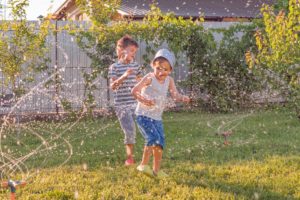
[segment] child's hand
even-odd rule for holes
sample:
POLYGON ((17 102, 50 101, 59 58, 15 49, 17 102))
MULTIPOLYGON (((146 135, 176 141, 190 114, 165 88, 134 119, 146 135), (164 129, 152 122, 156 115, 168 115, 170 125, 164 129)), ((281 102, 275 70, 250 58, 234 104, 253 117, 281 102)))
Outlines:
POLYGON ((182 102, 186 103, 190 103, 191 101, 191 99, 187 96, 183 96, 182 98, 182 102))
POLYGON ((140 102, 143 104, 147 106, 154 106, 155 105, 155 101, 154 100, 144 99, 140 102))
POLYGON ((129 68, 129 70, 128 68, 124 74, 126 77, 127 77, 135 72, 134 71, 132 68, 129 68))
POLYGON ((136 76, 136 81, 138 82, 142 80, 142 77, 140 76, 136 76))
POLYGON ((119 58, 122 63, 126 62, 127 57, 128 55, 127 51, 123 51, 121 52, 120 53, 120 58, 119 58))

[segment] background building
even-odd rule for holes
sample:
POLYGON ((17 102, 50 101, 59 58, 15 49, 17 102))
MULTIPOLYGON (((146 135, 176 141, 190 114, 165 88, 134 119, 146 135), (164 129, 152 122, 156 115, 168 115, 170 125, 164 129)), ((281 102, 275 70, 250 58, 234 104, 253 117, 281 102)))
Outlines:
MULTIPOLYGON (((276 0, 246 0, 242 1, 222 0, 187 0, 183 1, 179 0, 156 0, 158 6, 163 13, 169 12, 173 12, 176 16, 180 16, 184 18, 189 18, 191 17, 195 19, 202 15, 206 21, 229 22, 244 21, 248 21, 259 16, 260 10, 263 4, 273 4, 276 0)), ((149 5, 153 1, 145 0, 122 0, 118 13, 120 18, 130 18, 134 20, 142 20, 150 9, 149 5)), ((88 16, 79 9, 76 4, 74 0, 66 0, 53 14, 54 19, 59 20, 71 20, 84 21, 89 20, 88 16)))

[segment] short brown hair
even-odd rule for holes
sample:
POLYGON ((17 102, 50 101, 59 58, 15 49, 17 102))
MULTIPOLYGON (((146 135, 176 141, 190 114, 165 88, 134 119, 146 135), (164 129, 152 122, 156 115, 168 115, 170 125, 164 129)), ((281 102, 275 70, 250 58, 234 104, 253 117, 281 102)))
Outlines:
POLYGON ((121 39, 120 38, 117 42, 117 47, 119 47, 123 49, 129 46, 135 46, 137 48, 139 47, 138 43, 130 36, 128 35, 123 36, 121 39))

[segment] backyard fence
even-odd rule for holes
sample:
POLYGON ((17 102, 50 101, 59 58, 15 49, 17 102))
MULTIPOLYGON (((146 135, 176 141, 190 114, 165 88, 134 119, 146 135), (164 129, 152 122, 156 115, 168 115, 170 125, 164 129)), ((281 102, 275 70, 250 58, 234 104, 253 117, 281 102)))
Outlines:
MULTIPOLYGON (((76 38, 68 33, 67 31, 58 31, 57 33, 49 35, 47 38, 47 46, 49 49, 48 57, 50 61, 48 67, 53 73, 51 74, 43 72, 36 75, 34 82, 30 83, 26 83, 27 88, 31 89, 15 103, 12 93, 12 89, 11 85, 5 83, 5 76, 0 72, 0 115, 6 114, 27 113, 41 113, 62 112, 61 100, 68 100, 70 103, 73 110, 80 109, 84 100, 85 89, 84 84, 83 73, 91 71, 90 64, 91 64, 91 60, 84 51, 79 48, 76 42, 76 38), (46 87, 44 83, 56 76, 57 74, 61 82, 59 89, 54 84, 51 84, 46 87)), ((96 101, 96 109, 101 109, 110 107, 112 102, 112 98, 107 86, 108 80, 100 76, 95 81, 97 88, 93 93, 96 101)), ((178 67, 173 71, 175 79, 176 80, 186 79, 187 74, 186 60, 181 58, 178 62, 178 67)), ((142 55, 146 53, 145 48, 146 46, 143 42, 139 42, 140 47, 137 53, 136 59, 138 63, 143 63, 142 55)), ((70 22, 64 21, 52 21, 58 30, 68 24, 70 22)), ((75 22, 86 27, 89 25, 85 22, 75 22)), ((39 23, 36 21, 32 21, 28 23, 39 23)))
MULTIPOLYGON (((65 31, 59 31, 51 34, 47 38, 47 47, 50 49, 47 55, 49 59, 48 68, 52 73, 43 72, 37 74, 33 82, 26 85, 30 90, 15 103, 12 93, 12 87, 4 82, 4 75, 0 72, 0 115, 13 114, 42 114, 63 112, 62 102, 66 100, 74 111, 82 108, 85 97, 85 91, 83 74, 92 70, 90 66, 91 60, 84 51, 79 48, 76 42, 76 38, 65 31), (59 88, 54 84, 50 84, 46 86, 47 81, 58 77, 60 82, 59 88)), ((95 82, 97 89, 92 92, 95 98, 95 108, 100 110, 109 108, 112 104, 111 94, 107 85, 109 81, 99 75, 95 82)), ((184 54, 177 55, 177 65, 172 72, 176 83, 186 79, 188 75, 188 61, 184 54)), ((226 28, 234 24, 234 22, 205 22, 203 28, 226 28)), ((143 56, 146 52, 146 44, 139 42, 140 47, 137 53, 136 59, 138 63, 144 63, 143 56)), ((71 22, 65 21, 52 21, 58 30, 71 22)), ((219 33, 214 33, 214 37, 216 41, 220 41, 223 36, 219 33)), ((72 22, 87 28, 88 22, 72 22)), ((28 22, 38 24, 37 20, 28 22)), ((184 90, 184 88, 179 88, 179 90, 184 90)), ((150 58, 154 55, 149 55, 150 58)))

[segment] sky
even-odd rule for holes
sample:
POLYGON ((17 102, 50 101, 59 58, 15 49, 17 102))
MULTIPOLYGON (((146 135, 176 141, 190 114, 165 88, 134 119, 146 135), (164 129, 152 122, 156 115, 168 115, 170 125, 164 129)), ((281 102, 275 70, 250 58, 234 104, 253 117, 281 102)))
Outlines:
MULTIPOLYGON (((29 0, 29 5, 26 9, 27 13, 27 20, 37 20, 37 17, 41 15, 45 16, 49 13, 52 13, 56 11, 59 7, 65 0, 29 0)), ((6 19, 9 19, 9 8, 6 12, 6 19)), ((6 3, 10 0, 0 0, 0 3, 6 3)))
POLYGON ((49 13, 52 13, 56 11, 56 9, 66 0, 29 0, 29 7, 25 10, 27 10, 27 19, 30 20, 37 20, 37 17, 41 15, 46 16, 48 12, 49 13))

